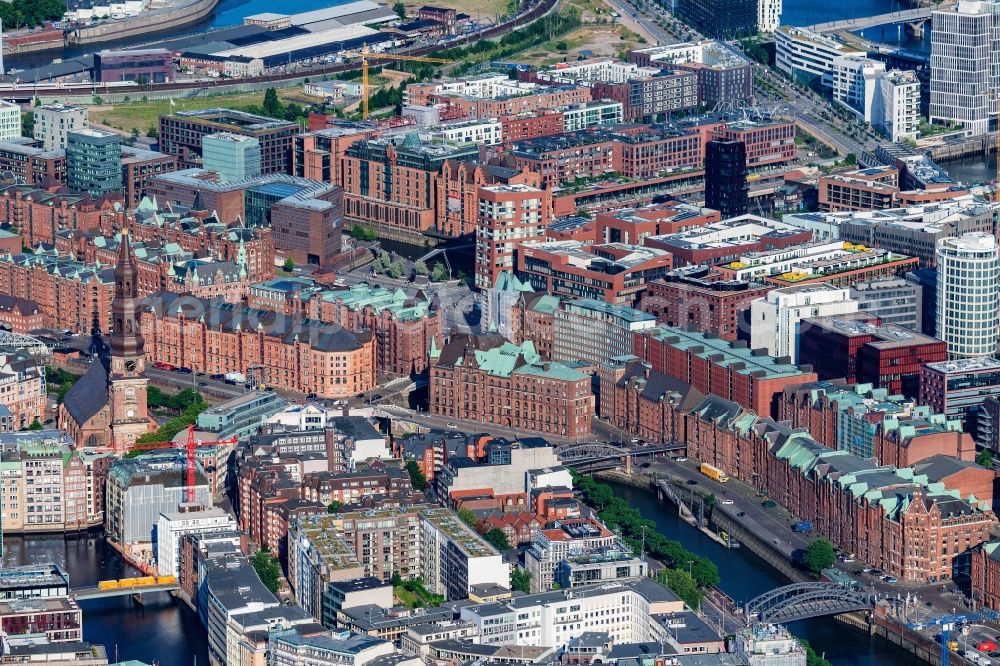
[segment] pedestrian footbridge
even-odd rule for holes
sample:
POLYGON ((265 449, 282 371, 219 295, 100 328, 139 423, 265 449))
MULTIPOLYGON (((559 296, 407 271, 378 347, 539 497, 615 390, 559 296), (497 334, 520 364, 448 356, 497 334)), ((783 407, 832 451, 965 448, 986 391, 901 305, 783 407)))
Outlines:
POLYGON ((780 587, 761 595, 746 604, 745 613, 748 621, 758 621, 764 623, 785 623, 817 617, 871 609, 875 600, 873 595, 841 584, 820 582, 804 582, 780 587))

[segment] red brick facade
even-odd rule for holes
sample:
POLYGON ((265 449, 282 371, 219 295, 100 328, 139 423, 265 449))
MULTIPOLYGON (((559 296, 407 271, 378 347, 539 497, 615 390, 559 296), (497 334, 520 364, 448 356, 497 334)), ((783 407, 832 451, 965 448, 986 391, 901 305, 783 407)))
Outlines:
POLYGON ((523 358, 523 353, 497 334, 478 336, 456 335, 439 351, 432 354, 429 395, 429 413, 472 421, 497 424, 504 427, 563 436, 584 436, 590 432, 594 408, 590 377, 568 369, 560 364, 537 362, 516 363, 506 375, 491 367, 480 367, 481 358, 504 349, 499 355, 517 354, 523 358))

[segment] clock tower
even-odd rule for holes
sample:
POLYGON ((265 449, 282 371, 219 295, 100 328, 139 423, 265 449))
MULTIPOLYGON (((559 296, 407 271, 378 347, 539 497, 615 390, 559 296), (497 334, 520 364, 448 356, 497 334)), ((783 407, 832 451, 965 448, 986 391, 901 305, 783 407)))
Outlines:
POLYGON ((147 409, 147 379, 144 372, 144 343, 139 324, 138 269, 134 255, 131 251, 127 229, 123 229, 118 252, 112 306, 112 329, 109 337, 108 402, 110 409, 110 424, 112 445, 119 450, 127 450, 133 446, 137 438, 149 431, 149 421, 147 409))

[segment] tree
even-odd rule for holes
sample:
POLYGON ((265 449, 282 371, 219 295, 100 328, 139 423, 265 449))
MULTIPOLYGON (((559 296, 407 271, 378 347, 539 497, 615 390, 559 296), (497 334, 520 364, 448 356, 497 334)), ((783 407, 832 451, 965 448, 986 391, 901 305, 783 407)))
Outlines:
POLYGON ((459 518, 470 527, 475 528, 479 521, 476 515, 472 510, 463 507, 458 513, 459 518))
POLYGON ((158 139, 158 129, 155 125, 151 125, 146 132, 146 136, 154 139, 158 139))
POLYGON ((808 642, 805 640, 799 640, 800 643, 806 651, 806 666, 830 666, 830 662, 822 656, 818 655, 808 642))
POLYGON ((292 272, 295 268, 295 262, 291 257, 287 257, 284 263, 283 268, 286 272, 292 272))
POLYGON ((712 508, 717 502, 717 496, 713 493, 711 493, 704 498, 704 505, 708 508, 712 508))
POLYGON ((43 429, 43 426, 37 418, 32 421, 32 423, 26 428, 30 431, 38 431, 43 429))
POLYGON ((992 453, 988 449, 984 449, 977 454, 976 459, 976 463, 988 469, 993 469, 994 461, 992 453))
POLYGON ((283 107, 283 116, 287 121, 296 122, 301 117, 305 115, 303 108, 301 105, 294 103, 289 103, 283 107))
POLYGON ((814 573, 818 574, 824 569, 833 565, 836 559, 833 544, 829 541, 825 539, 818 539, 810 544, 806 549, 803 558, 804 564, 814 573))
POLYGON ((402 19, 406 19, 407 17, 406 7, 404 3, 400 1, 396 1, 392 8, 395 13, 402 19))
POLYGON ((422 259, 419 259, 415 262, 414 267, 415 273, 418 275, 426 275, 430 272, 426 264, 422 259))
POLYGON ((267 548, 264 548, 254 553, 250 560, 253 567, 263 584, 275 595, 280 587, 281 570, 276 560, 272 558, 267 548))
POLYGON ((845 165, 852 166, 857 165, 857 157, 855 153, 848 153, 845 157, 844 161, 845 165))
POLYGON ((702 594, 699 590, 696 582, 692 576, 686 571, 682 569, 663 569, 658 574, 657 579, 672 591, 689 606, 694 609, 699 608, 702 594))
POLYGON ((431 275, 431 279, 436 282, 444 281, 447 277, 447 270, 441 262, 436 262, 432 268, 431 275))
POLYGON ((94 95, 92 100, 94 105, 98 105, 99 106, 103 104, 103 98, 99 95, 94 95))
POLYGON ((511 569, 510 582, 511 591, 517 591, 525 593, 530 593, 530 585, 532 576, 530 572, 529 572, 516 566, 511 569))
POLYGON ((406 463, 406 468, 409 474, 412 487, 413 485, 414 490, 421 491, 425 490, 427 483, 426 477, 416 461, 411 460, 406 463))
POLYGON ((343 505, 340 501, 334 500, 328 504, 327 509, 327 514, 334 514, 339 512, 343 509, 343 505))
POLYGON ((388 267, 388 272, 390 277, 394 279, 398 279, 402 278, 405 273, 405 267, 402 261, 397 260, 392 262, 388 267))
POLYGON ((493 547, 502 552, 511 548, 509 540, 506 534, 498 528, 492 528, 483 535, 484 540, 491 544, 493 547))
POLYGON ((34 125, 34 115, 32 111, 27 113, 23 113, 21 117, 21 132, 22 136, 31 138, 33 137, 34 125))
POLYGON ((278 98, 276 89, 272 87, 266 90, 263 102, 263 110, 268 116, 275 117, 283 117, 283 108, 278 98))

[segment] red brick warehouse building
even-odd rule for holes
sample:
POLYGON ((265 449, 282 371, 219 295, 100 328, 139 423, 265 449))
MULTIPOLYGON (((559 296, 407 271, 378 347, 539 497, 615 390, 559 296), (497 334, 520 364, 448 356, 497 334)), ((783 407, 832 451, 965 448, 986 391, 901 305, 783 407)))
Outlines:
POLYGON ((672 271, 661 278, 648 283, 645 295, 640 300, 639 308, 656 316, 660 323, 673 327, 682 327, 713 334, 724 340, 738 340, 740 330, 744 325, 752 301, 765 296, 773 287, 762 283, 744 280, 727 280, 707 266, 687 266, 672 271))
POLYGON ((459 334, 454 336, 441 348, 432 348, 429 395, 429 412, 436 415, 477 422, 498 424, 504 427, 562 436, 584 436, 590 433, 594 407, 590 376, 577 371, 561 363, 541 361, 531 344, 515 345, 496 334, 473 336, 459 334))
POLYGON ((817 376, 809 366, 794 366, 767 355, 760 350, 750 350, 744 341, 727 341, 710 334, 697 333, 678 328, 659 327, 634 333, 634 355, 649 364, 653 370, 690 384, 703 393, 716 395, 763 415, 777 415, 779 399, 787 386, 816 380, 817 376))

